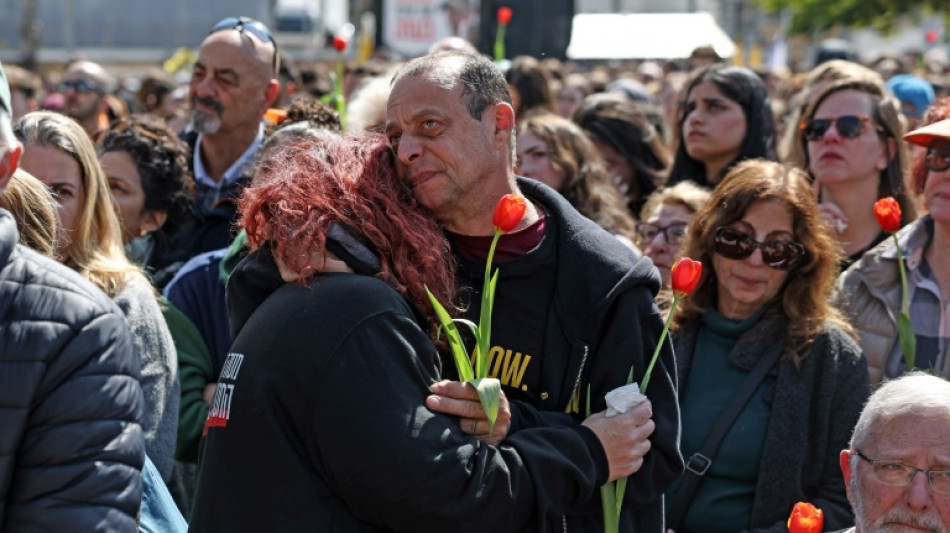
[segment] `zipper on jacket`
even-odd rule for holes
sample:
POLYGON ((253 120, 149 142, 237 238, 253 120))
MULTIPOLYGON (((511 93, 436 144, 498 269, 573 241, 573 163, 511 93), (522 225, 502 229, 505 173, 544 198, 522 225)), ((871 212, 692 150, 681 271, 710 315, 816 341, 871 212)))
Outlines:
MULTIPOLYGON (((589 352, 589 346, 585 343, 583 346, 584 352, 580 366, 566 407, 564 412, 569 412, 570 407, 574 397, 578 394, 578 391, 583 372, 589 352)), ((566 521, 565 526, 566 528, 566 521)))
POLYGON ((568 533, 568 529, 567 524, 566 515, 562 515, 563 532, 566 533, 568 533))

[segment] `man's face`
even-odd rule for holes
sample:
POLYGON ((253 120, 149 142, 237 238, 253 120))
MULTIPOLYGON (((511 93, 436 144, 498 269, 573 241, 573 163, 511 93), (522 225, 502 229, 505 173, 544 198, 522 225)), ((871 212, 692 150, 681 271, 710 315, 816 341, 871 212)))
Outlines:
POLYGON ((396 155, 401 176, 409 182, 418 201, 451 229, 451 221, 459 219, 459 212, 484 207, 486 203, 490 214, 497 196, 492 197, 485 178, 505 165, 503 158, 509 158, 507 140, 514 122, 499 125, 496 110, 501 104, 489 105, 483 112, 480 120, 473 118, 467 109, 460 82, 452 89, 445 89, 426 75, 401 79, 394 86, 388 101, 386 134, 396 155), (500 133, 496 126, 508 131, 500 133))
POLYGON ((189 98, 195 130, 210 135, 220 132, 225 133, 246 128, 250 128, 256 131, 269 105, 268 89, 273 77, 269 63, 261 64, 265 54, 259 52, 262 46, 252 35, 234 30, 222 30, 211 35, 204 41, 195 64, 189 86, 189 98))
POLYGON ((103 86, 83 71, 66 72, 60 84, 60 90, 64 96, 64 113, 77 120, 82 121, 95 116, 103 106, 103 86))
MULTIPOLYGON (((841 460, 848 496, 856 515, 856 532, 869 533, 906 531, 946 533, 950 524, 950 494, 934 491, 923 473, 917 471, 908 486, 896 486, 885 484, 874 477, 872 465, 859 457, 852 461, 850 452, 844 451, 841 460)), ((879 429, 873 442, 861 447, 861 451, 870 458, 894 461, 924 469, 950 469, 950 414, 933 416, 898 415, 888 420, 878 422, 879 429)))

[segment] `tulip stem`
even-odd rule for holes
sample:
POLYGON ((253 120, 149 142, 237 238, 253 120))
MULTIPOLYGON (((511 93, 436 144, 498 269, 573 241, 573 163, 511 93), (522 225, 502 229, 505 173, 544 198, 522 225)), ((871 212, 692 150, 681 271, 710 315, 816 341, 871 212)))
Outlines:
POLYGON ((640 390, 641 394, 645 394, 652 372, 654 366, 657 360, 658 356, 669 330, 670 324, 681 296, 678 292, 674 292, 674 298, 662 332, 644 376, 640 386, 640 390))

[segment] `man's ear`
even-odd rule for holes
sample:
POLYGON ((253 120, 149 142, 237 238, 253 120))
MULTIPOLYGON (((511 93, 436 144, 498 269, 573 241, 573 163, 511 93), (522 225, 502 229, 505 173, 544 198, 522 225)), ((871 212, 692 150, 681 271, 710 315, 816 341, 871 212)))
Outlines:
POLYGON ((854 473, 852 470, 852 463, 851 458, 852 456, 849 450, 842 450, 839 455, 839 464, 843 474, 844 482, 849 501, 851 501, 850 486, 851 488, 851 478, 854 473))
POLYGON ((510 104, 504 102, 500 102, 495 104, 492 112, 494 116, 494 124, 496 140, 500 141, 506 145, 513 134, 514 130, 515 120, 514 110, 510 104))
POLYGON ((271 79, 265 91, 265 98, 269 106, 273 105, 276 100, 279 93, 279 82, 275 79, 271 79))
POLYGON ((146 212, 142 220, 142 229, 147 232, 152 232, 156 231, 162 227, 166 221, 168 216, 167 212, 150 210, 146 212))
POLYGON ((22 145, 18 142, 12 146, 7 147, 0 159, 0 193, 5 189, 18 165, 19 160, 22 153, 22 145))

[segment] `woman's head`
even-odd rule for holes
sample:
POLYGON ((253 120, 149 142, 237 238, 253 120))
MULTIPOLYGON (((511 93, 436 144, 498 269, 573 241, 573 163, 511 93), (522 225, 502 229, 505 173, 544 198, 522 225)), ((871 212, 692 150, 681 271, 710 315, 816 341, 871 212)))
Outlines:
POLYGON ((734 310, 742 310, 745 319, 764 308, 786 319, 785 347, 793 353, 808 344, 821 329, 824 320, 833 320, 851 331, 828 302, 838 270, 836 245, 826 230, 806 176, 801 170, 764 160, 749 160, 733 167, 713 192, 707 204, 694 215, 681 254, 701 261, 705 266, 703 278, 691 297, 683 301, 682 312, 676 315, 677 324, 695 323, 708 309, 715 307, 728 316, 734 310))
POLYGON ((776 159, 774 119, 765 84, 759 76, 749 69, 717 64, 695 72, 687 82, 682 92, 677 121, 678 145, 670 177, 670 184, 685 180, 692 180, 704 186, 714 186, 734 163, 753 158, 776 159))
POLYGON ((572 119, 577 110, 581 107, 585 98, 592 93, 591 84, 583 74, 574 73, 567 76, 557 91, 556 96, 556 104, 557 112, 562 118, 572 119))
POLYGON ((640 218, 641 222, 637 224, 635 244, 641 249, 644 255, 651 258, 661 274, 663 285, 668 286, 670 282, 670 270, 674 261, 678 256, 690 222, 696 212, 705 205, 709 198, 709 191, 689 181, 685 181, 672 186, 661 189, 650 196, 644 205, 640 218))
POLYGON ((38 111, 27 114, 16 123, 14 130, 25 149, 20 165, 49 187, 57 198, 63 230, 59 247, 60 260, 80 273, 109 295, 114 297, 123 288, 129 275, 142 275, 124 256, 121 228, 114 208, 107 181, 98 161, 94 145, 80 125, 64 115, 45 111, 38 111))
POLYGON ((551 112, 555 112, 554 100, 551 94, 549 76, 547 72, 547 68, 536 59, 529 56, 519 56, 514 59, 510 68, 505 74, 506 80, 511 90, 516 117, 521 118, 525 113, 539 108, 551 112))
POLYGON ((661 139, 645 114, 634 103, 613 95, 593 95, 587 98, 575 117, 575 122, 586 132, 606 162, 613 182, 627 198, 634 212, 638 212, 645 198, 654 192, 665 180, 665 172, 668 166, 668 156, 661 139))
POLYGON ((309 269, 312 259, 326 250, 327 236, 334 224, 344 228, 379 258, 382 267, 377 276, 405 295, 435 322, 425 291, 426 285, 442 303, 453 302, 454 283, 449 262, 451 255, 443 235, 435 221, 421 211, 407 185, 397 177, 392 152, 382 137, 302 138, 278 145, 268 152, 258 166, 252 185, 245 190, 240 203, 241 223, 247 231, 249 245, 255 249, 270 241, 275 248, 274 252, 290 270, 304 279, 311 273, 309 269))
POLYGON ((125 242, 165 226, 167 231, 173 233, 188 212, 191 195, 191 181, 188 168, 187 148, 181 140, 159 120, 148 116, 115 121, 98 136, 98 144, 100 163, 108 181, 110 190, 119 213, 125 242))
POLYGON ((634 231, 634 223, 623 198, 611 182, 602 158, 593 143, 574 122, 549 113, 531 115, 518 124, 518 173, 545 183, 558 191, 583 214, 609 231, 620 234, 632 239, 634 231))
POLYGON ((825 184, 843 184, 850 181, 877 180, 878 198, 892 196, 898 200, 904 212, 904 224, 916 218, 914 205, 904 181, 909 159, 908 151, 901 139, 903 131, 899 107, 895 99, 887 94, 882 85, 872 82, 854 79, 831 83, 806 106, 800 123, 798 141, 800 149, 805 156, 805 166, 813 178, 825 184))
POLYGON ((922 122, 924 126, 910 133, 905 137, 908 141, 926 149, 919 151, 914 161, 912 173, 912 186, 915 194, 923 195, 923 202, 933 219, 943 224, 950 223, 950 119, 950 96, 936 100, 925 114, 922 122))

